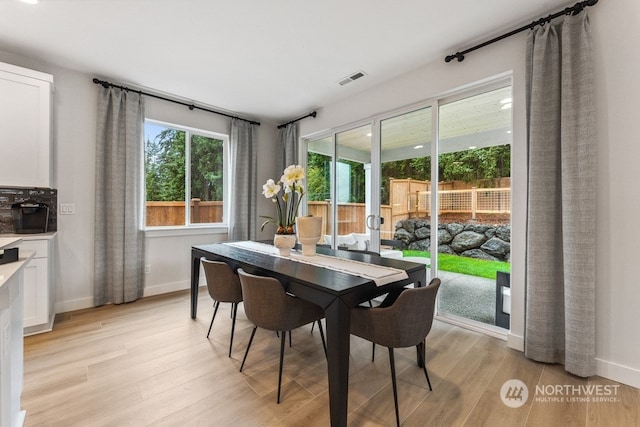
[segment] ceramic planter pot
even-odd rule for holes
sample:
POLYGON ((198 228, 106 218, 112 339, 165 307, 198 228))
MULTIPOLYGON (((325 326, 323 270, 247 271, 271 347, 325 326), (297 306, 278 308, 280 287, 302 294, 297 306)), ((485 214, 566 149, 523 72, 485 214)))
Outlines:
POLYGON ((314 256, 316 253, 316 245, 322 236, 322 217, 305 216, 307 217, 298 217, 296 220, 296 230, 298 241, 301 243, 303 256, 314 256))
POLYGON ((274 237, 274 245, 279 251, 281 256, 289 256, 291 249, 295 247, 296 241, 296 236, 293 234, 276 234, 274 237))

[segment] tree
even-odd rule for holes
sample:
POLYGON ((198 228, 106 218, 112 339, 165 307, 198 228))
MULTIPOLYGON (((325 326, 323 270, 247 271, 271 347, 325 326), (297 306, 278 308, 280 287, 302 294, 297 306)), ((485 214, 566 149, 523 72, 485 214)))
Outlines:
MULTIPOLYGON (((145 144, 145 184, 148 201, 185 201, 186 153, 186 131, 168 128, 158 134, 153 140, 148 139, 145 144)), ((191 134, 190 158, 191 198, 199 198, 204 201, 223 201, 223 174, 224 170, 223 147, 223 141, 201 135, 191 134)))
POLYGON ((168 128, 158 134, 154 140, 147 140, 145 157, 146 171, 146 189, 148 201, 185 201, 185 132, 168 128))
MULTIPOLYGON (((457 181, 471 182, 484 179, 494 179, 510 176, 511 150, 510 144, 441 154, 439 158, 439 181, 457 181)), ((426 156, 383 163, 381 167, 382 177, 381 200, 383 204, 389 204, 389 178, 402 179, 431 180, 431 156, 426 156)), ((324 200, 330 198, 330 175, 331 157, 309 152, 308 159, 308 200, 324 200)), ((350 201, 359 202, 364 202, 364 169, 361 163, 340 160, 351 165, 350 171, 351 177, 350 201)))
POLYGON ((223 157, 223 141, 216 139, 199 135, 192 135, 191 140, 191 198, 199 198, 203 201, 223 201, 223 174, 224 170, 223 157))

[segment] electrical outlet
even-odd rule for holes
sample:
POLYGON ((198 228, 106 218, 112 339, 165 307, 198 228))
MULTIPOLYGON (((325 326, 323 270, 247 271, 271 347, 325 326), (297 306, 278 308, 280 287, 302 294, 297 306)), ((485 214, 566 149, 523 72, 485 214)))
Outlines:
POLYGON ((59 214, 64 215, 71 215, 75 214, 75 204, 71 203, 61 203, 60 206, 59 214))
POLYGON ((149 265, 145 265, 145 274, 150 274, 151 270, 151 266, 149 265))

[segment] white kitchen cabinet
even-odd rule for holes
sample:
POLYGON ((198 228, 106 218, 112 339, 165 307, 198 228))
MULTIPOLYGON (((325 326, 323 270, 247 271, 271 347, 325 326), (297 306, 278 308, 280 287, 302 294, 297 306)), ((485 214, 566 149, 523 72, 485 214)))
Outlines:
POLYGON ((55 292, 53 281, 53 234, 45 235, 24 235, 19 246, 19 251, 32 251, 34 255, 31 261, 24 269, 24 334, 29 335, 52 330, 55 314, 54 304, 55 300, 55 292))
POLYGON ((0 136, 0 186, 35 187, 54 187, 51 160, 51 121, 53 76, 48 74, 0 62, 0 136))
MULTIPOLYGON (((0 265, 0 426, 22 426, 25 419, 25 411, 21 409, 20 400, 23 387, 23 281, 24 268, 30 261, 33 253, 20 252, 20 260, 0 265)), ((4 238, 0 236, 0 250, 4 247, 13 247, 14 243, 19 242, 19 238, 4 238)))

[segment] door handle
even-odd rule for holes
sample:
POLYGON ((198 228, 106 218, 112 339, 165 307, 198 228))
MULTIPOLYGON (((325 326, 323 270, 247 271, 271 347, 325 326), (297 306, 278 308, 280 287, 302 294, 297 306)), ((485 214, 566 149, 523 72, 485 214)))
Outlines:
POLYGON ((379 221, 377 216, 372 214, 367 216, 366 221, 366 227, 372 230, 379 230, 380 228, 380 221, 379 221))

